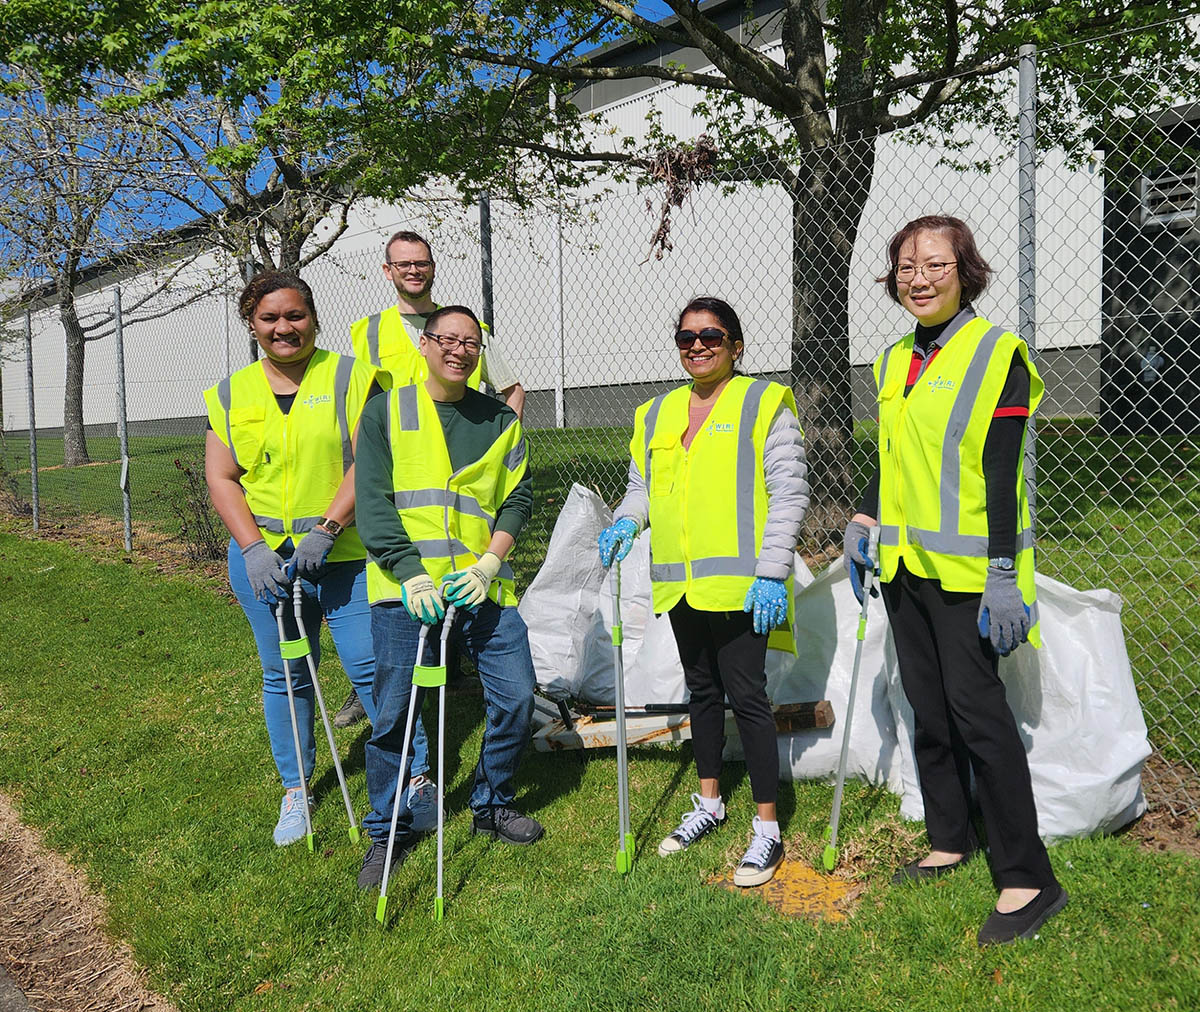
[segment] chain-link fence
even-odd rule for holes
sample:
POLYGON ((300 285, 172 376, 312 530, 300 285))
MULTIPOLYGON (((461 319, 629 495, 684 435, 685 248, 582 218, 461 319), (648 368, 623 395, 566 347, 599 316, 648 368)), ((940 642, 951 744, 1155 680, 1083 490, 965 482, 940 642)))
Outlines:
MULTIPOLYGON (((1026 336, 1047 387, 1026 461, 1035 492, 1039 569, 1071 585, 1111 587, 1122 595, 1129 652, 1156 753, 1149 767, 1155 798, 1180 814, 1200 807, 1200 544, 1200 453, 1200 103, 1200 76, 1183 92, 1123 105, 1116 97, 1136 90, 1120 71, 1082 86, 1069 107, 1038 111, 1030 57, 1023 89, 1012 74, 1011 131, 951 130, 938 138, 902 132, 807 152, 785 165, 767 157, 719 180, 689 179, 690 197, 672 211, 666 250, 650 245, 664 218, 658 190, 615 185, 532 212, 491 206, 494 345, 526 388, 538 501, 520 576, 535 573, 559 507, 573 481, 589 485, 614 503, 623 490, 633 408, 685 378, 671 339, 680 307, 695 293, 721 294, 738 308, 746 335, 745 371, 790 383, 801 406, 815 495, 802 550, 820 563, 837 556, 842 528, 873 466, 875 412, 870 363, 912 323, 876 280, 886 267, 886 243, 902 223, 926 213, 951 213, 967 219, 995 273, 976 310, 1026 336), (1070 150, 1034 144, 1034 127, 1051 116, 1076 122, 1070 150)), ((178 282, 205 297, 158 319, 123 327, 129 489, 135 538, 182 541, 201 536, 202 390, 251 360, 252 346, 235 310, 237 273, 210 256, 178 282)), ((63 337, 50 308, 32 315, 32 393, 37 410, 38 498, 42 512, 120 525, 123 505, 115 335, 88 344, 83 403, 91 465, 63 466, 63 337)), ((429 234, 437 260, 436 299, 483 305, 478 213, 413 207, 363 211, 332 251, 303 271, 316 293, 324 346, 349 352, 349 323, 387 305, 394 295, 381 270, 383 238, 399 227, 429 234)), ((3 374, 3 494, 11 508, 27 509, 32 498, 26 356, 9 344, 3 374)), ((653 103, 682 131, 694 94, 683 88, 662 88, 617 102, 605 113, 618 130, 635 133, 653 103)), ((102 316, 114 302, 111 284, 85 296, 85 310, 102 316)))

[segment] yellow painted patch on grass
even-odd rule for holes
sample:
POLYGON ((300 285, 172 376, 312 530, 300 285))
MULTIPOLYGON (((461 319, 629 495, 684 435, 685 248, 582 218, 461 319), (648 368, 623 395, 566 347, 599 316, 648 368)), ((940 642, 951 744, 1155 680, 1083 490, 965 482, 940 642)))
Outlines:
POLYGON ((835 878, 817 871, 803 862, 785 860, 771 880, 762 886, 753 888, 740 888, 734 885, 732 869, 711 880, 712 884, 739 893, 758 897, 783 915, 838 922, 845 919, 847 911, 863 890, 862 884, 835 878))

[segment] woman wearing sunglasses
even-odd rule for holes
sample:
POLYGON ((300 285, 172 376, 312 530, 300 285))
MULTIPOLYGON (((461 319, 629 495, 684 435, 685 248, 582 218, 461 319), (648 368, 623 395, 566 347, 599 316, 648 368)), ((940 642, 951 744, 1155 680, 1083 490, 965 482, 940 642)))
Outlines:
POLYGON ((741 375, 735 369, 745 350, 742 328, 733 307, 720 298, 700 297, 689 302, 678 318, 675 336, 681 364, 692 382, 642 404, 636 411, 627 491, 613 522, 598 538, 602 565, 625 558, 640 531, 649 526, 654 612, 669 614, 690 694, 689 711, 699 788, 681 822, 658 846, 660 856, 676 854, 723 824, 727 816, 720 791, 726 696, 732 705, 757 808, 750 846, 735 872, 735 885, 755 887, 771 879, 784 857, 776 811, 779 768, 775 726, 766 690, 765 657, 770 630, 780 629, 778 645, 794 648, 790 636, 793 555, 809 500, 801 433, 792 392, 780 384, 741 375))
POLYGON ((980 946, 1028 938, 1067 902, 1041 842, 1025 749, 998 674, 998 660, 1027 640, 1039 646, 1032 528, 1021 466, 1027 419, 1042 397, 1043 385, 1022 340, 976 314, 972 303, 985 289, 990 271, 965 223, 954 217, 930 216, 910 222, 889 243, 889 270, 879 280, 914 319, 916 329, 884 352, 873 366, 878 390, 879 466, 845 535, 844 559, 860 599, 868 527, 881 524, 880 577, 905 692, 915 714, 915 749, 931 852, 897 871, 895 883, 935 879, 967 863, 980 848, 971 824, 970 784, 973 772, 989 847, 992 876, 1000 891, 996 906, 977 934, 980 946))

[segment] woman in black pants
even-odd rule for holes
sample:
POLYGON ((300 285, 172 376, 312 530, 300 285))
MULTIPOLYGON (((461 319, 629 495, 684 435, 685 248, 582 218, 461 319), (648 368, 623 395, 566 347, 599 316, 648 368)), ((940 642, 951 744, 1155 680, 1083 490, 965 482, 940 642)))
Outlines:
POLYGON ((977 315, 971 304, 985 289, 990 271, 965 223, 954 217, 930 216, 910 222, 890 241, 888 274, 879 279, 915 319, 915 331, 887 349, 875 363, 879 419, 879 467, 845 535, 844 558, 859 598, 869 526, 881 524, 879 572, 906 695, 915 713, 915 749, 931 852, 896 872, 893 882, 932 879, 963 865, 979 848, 970 821, 970 783, 973 770, 999 898, 977 937, 981 946, 1029 937, 1067 902, 1067 895, 1056 880, 1037 830, 1037 817, 1025 751, 998 675, 998 660, 1027 640, 1039 646, 1032 531, 1021 466, 1025 426, 1044 389, 1023 341, 977 315))
POLYGON ((669 614, 690 694, 689 709, 699 789, 679 826, 658 845, 661 857, 678 853, 721 825, 726 817, 719 786, 725 726, 724 700, 729 697, 741 739, 757 809, 751 843, 734 876, 736 886, 755 886, 770 880, 785 855, 775 810, 779 774, 775 724, 766 692, 765 659, 769 631, 790 623, 793 552, 809 500, 801 434, 792 392, 779 384, 738 374, 735 367, 745 348, 744 337, 737 314, 725 300, 703 296, 692 300, 679 315, 674 336, 681 363, 692 382, 645 403, 636 412, 627 492, 613 523, 598 538, 602 565, 625 557, 641 529, 649 525, 654 612, 669 614))

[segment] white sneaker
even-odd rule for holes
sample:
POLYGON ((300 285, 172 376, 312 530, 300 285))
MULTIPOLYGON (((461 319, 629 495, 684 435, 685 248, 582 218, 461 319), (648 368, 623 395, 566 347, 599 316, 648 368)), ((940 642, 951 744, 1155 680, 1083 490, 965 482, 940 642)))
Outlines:
POLYGON ((749 847, 734 874, 734 885, 740 887, 751 887, 764 884, 772 878, 784 859, 785 851, 781 841, 766 835, 761 830, 761 820, 755 815, 753 822, 754 833, 749 847))
POLYGON ((721 803, 717 813, 710 813, 703 805, 701 796, 694 792, 691 796, 694 808, 683 815, 680 825, 658 845, 658 855, 666 856, 683 850, 702 837, 720 827, 726 820, 725 805, 721 803))
POLYGON ((406 791, 403 804, 411 811, 412 816, 411 829, 417 833, 433 832, 437 825, 437 784, 423 774, 412 777, 406 791))
MULTIPOLYGON (((305 838, 307 834, 307 824, 304 812, 304 791, 299 787, 287 789, 281 802, 279 818, 273 833, 274 844, 281 847, 289 845, 305 838)), ((310 796, 309 816, 312 813, 310 796)))

